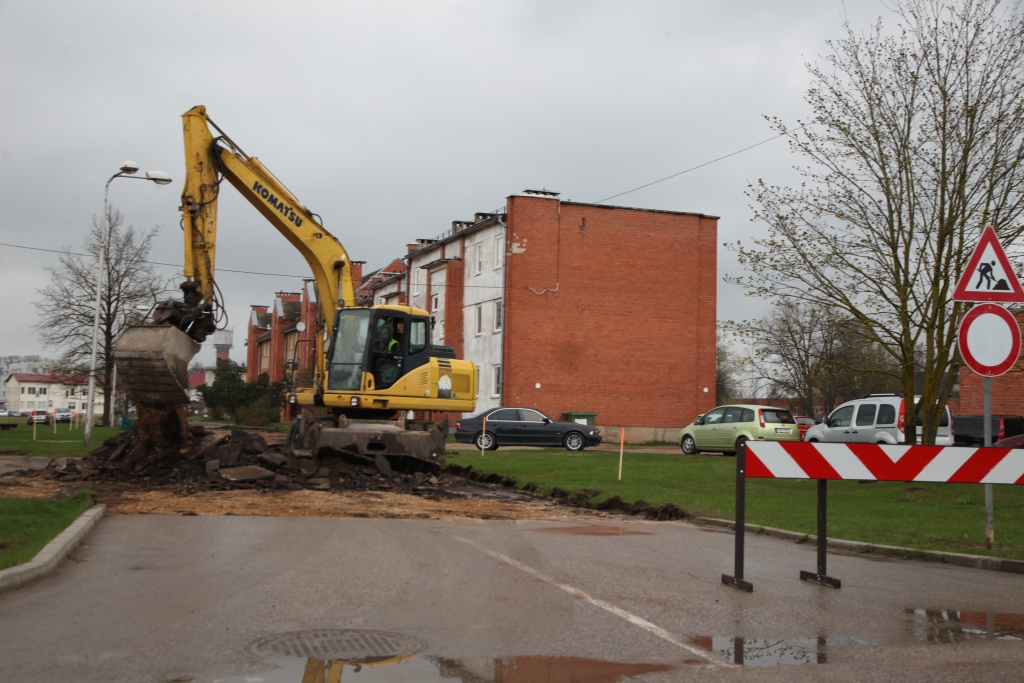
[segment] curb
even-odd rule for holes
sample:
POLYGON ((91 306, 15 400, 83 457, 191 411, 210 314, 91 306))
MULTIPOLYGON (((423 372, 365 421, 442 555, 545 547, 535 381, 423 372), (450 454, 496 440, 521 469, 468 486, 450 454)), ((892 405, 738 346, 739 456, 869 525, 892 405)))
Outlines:
POLYGON ((52 540, 30 561, 0 571, 0 593, 17 588, 37 579, 49 575, 55 571, 72 550, 84 541, 106 513, 106 506, 99 503, 83 513, 62 532, 52 540))
MULTIPOLYGON (((873 553, 896 556, 906 559, 914 559, 941 562, 957 566, 1019 574, 1024 574, 1024 561, 931 550, 925 550, 836 539, 829 539, 827 542, 830 549, 845 550, 860 553, 873 553)), ((817 536, 751 524, 744 524, 746 532, 813 544, 817 544, 817 536)), ((700 526, 709 526, 735 530, 735 521, 702 517, 696 517, 688 521, 700 526)))

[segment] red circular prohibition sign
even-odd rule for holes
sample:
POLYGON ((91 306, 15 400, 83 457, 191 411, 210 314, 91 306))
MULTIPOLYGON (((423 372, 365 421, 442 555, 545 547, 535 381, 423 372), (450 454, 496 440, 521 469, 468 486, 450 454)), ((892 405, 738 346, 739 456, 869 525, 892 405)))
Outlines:
POLYGON ((958 346, 966 365, 975 372, 983 376, 993 377, 1002 375, 1009 371, 1018 360, 1021 348, 1021 336, 1018 322, 1012 314, 1001 306, 990 303, 976 305, 970 309, 961 322, 958 334, 958 346))

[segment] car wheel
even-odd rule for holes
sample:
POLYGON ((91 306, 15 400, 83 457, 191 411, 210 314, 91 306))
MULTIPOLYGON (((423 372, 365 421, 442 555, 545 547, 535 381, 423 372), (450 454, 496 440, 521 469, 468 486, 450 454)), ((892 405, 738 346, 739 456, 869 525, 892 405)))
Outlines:
POLYGON ((970 444, 970 447, 978 448, 983 447, 983 443, 979 441, 975 441, 970 444))
POLYGON ((583 435, 575 431, 567 434, 564 440, 564 447, 570 451, 580 451, 584 450, 586 444, 583 435))
POLYGON ((497 447, 497 443, 494 434, 491 432, 480 432, 475 437, 474 441, 478 449, 483 450, 495 450, 497 447))
POLYGON ((681 446, 682 452, 689 455, 696 454, 697 451, 695 443, 691 435, 687 435, 682 438, 681 446))
POLYGON ((819 440, 816 438, 812 438, 807 441, 810 443, 819 443, 819 440))
POLYGON ((735 454, 741 454, 745 455, 745 446, 747 441, 748 441, 747 437, 741 436, 735 441, 736 450, 735 454))

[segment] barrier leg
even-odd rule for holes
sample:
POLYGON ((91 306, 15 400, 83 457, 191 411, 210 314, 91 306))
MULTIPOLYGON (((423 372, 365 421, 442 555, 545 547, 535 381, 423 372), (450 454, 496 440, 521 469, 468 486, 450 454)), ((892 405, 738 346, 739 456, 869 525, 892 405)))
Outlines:
POLYGON ((733 576, 722 574, 722 583, 747 592, 752 592, 753 588, 752 583, 743 580, 744 566, 745 514, 745 456, 746 446, 737 450, 736 457, 736 502, 735 525, 735 548, 734 552, 735 564, 733 576))
POLYGON ((800 579, 836 588, 841 588, 841 580, 827 576, 827 479, 819 479, 817 483, 818 491, 817 532, 817 573, 800 571, 800 579))

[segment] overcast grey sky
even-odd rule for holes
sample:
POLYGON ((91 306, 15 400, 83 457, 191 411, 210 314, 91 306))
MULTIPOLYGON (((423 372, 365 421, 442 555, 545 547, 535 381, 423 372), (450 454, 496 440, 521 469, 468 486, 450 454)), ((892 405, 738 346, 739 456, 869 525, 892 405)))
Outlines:
MULTIPOLYGON (((183 169, 180 115, 194 105, 205 104, 211 117, 249 154, 259 157, 338 236, 352 257, 378 268, 405 251, 406 242, 441 234, 454 221, 503 205, 506 195, 528 188, 549 188, 576 202, 598 200, 764 140, 773 135, 762 115, 778 116, 790 123, 809 114, 801 96, 810 82, 803 64, 826 52, 825 40, 841 37, 844 11, 856 27, 866 28, 879 14, 896 23, 879 0, 839 0, 622 2, 421 0, 414 2, 121 1, 80 3, 0 0, 0 74, 6 104, 0 109, 0 242, 39 248, 80 247, 92 216, 101 212, 104 182, 127 159, 176 178, 170 186, 114 180, 110 200, 136 228, 162 227, 152 260, 182 262, 178 207, 183 169)), ((759 233, 743 191, 759 178, 792 183, 794 159, 781 139, 727 160, 617 199, 612 204, 719 215, 719 243, 759 233)), ((235 192, 221 194, 217 267, 301 275, 309 271, 301 256, 235 192)), ((0 246, 0 354, 57 354, 40 346, 32 303, 58 255, 0 246)), ((234 359, 244 361, 243 333, 250 304, 270 304, 275 290, 298 291, 299 279, 218 273, 235 334, 234 359)), ((761 303, 720 282, 718 317, 733 320, 757 314, 761 303)), ((731 253, 719 248, 719 276, 740 271, 731 253)), ((657 292, 657 273, 647 273, 653 292, 657 292)))

